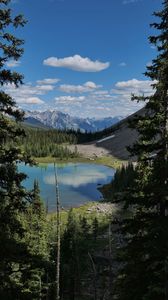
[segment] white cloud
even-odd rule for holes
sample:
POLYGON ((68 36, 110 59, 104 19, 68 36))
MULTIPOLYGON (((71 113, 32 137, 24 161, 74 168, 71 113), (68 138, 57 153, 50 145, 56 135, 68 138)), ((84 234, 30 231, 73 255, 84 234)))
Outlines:
POLYGON ((28 83, 17 88, 13 84, 9 84, 4 87, 5 91, 12 96, 17 103, 24 109, 36 109, 44 110, 51 109, 56 109, 70 114, 70 115, 82 117, 96 117, 96 118, 112 116, 126 116, 134 112, 143 106, 145 103, 138 103, 135 101, 131 102, 131 94, 150 96, 154 91, 151 85, 154 82, 147 80, 139 80, 134 78, 130 80, 117 82, 111 90, 105 90, 101 88, 92 81, 88 81, 80 85, 61 85, 65 88, 61 90, 70 94, 60 95, 58 90, 55 90, 55 94, 53 97, 53 90, 55 86, 47 82, 40 85, 40 84, 35 85, 28 83), (45 98, 51 92, 51 99, 44 102, 45 98))
POLYGON ((78 97, 74 97, 71 95, 64 96, 55 98, 55 109, 61 110, 74 116, 87 117, 96 117, 96 118, 112 116, 125 116, 129 115, 144 106, 143 102, 138 103, 135 101, 131 101, 131 94, 140 95, 145 94, 143 95, 147 96, 151 95, 154 91, 151 85, 155 82, 147 80, 130 79, 132 80, 117 82, 112 90, 94 90, 87 95, 78 97))
POLYGON ((153 82, 149 80, 144 80, 130 79, 132 80, 117 82, 115 85, 115 87, 118 89, 114 89, 113 88, 112 93, 127 95, 136 94, 143 94, 147 96, 151 95, 153 93, 153 89, 151 85, 154 83, 156 83, 156 81, 153 82))
POLYGON ((54 88, 54 86, 50 85, 45 84, 47 85, 38 85, 35 87, 37 90, 38 91, 39 89, 40 92, 47 91, 52 91, 54 88))
POLYGON ((86 57, 85 58, 80 56, 81 55, 73 55, 75 56, 67 57, 63 58, 51 57, 48 58, 43 61, 43 64, 46 65, 54 67, 61 67, 66 68, 77 71, 86 72, 98 72, 107 69, 110 65, 109 61, 104 63, 97 60, 96 61, 92 61, 90 58, 86 57))
POLYGON ((38 97, 28 97, 26 98, 22 98, 18 99, 17 103, 22 104, 42 104, 45 102, 38 97))
POLYGON ((90 81, 89 81, 85 83, 84 86, 90 89, 95 89, 101 87, 100 85, 97 86, 94 82, 90 81))
POLYGON ((102 101, 107 100, 112 100, 114 99, 114 95, 111 94, 110 91, 104 90, 99 90, 97 91, 96 91, 91 94, 91 98, 97 100, 101 101, 102 99, 102 101))
POLYGON ((37 80, 37 84, 42 85, 47 84, 48 85, 57 83, 61 80, 57 78, 46 78, 42 80, 37 80))
POLYGON ((7 67, 11 68, 14 67, 19 67, 21 63, 20 61, 13 60, 9 60, 11 61, 6 62, 7 67))
POLYGON ((124 62, 122 62, 118 65, 121 67, 126 67, 128 65, 124 62))
POLYGON ((101 85, 97 85, 93 82, 89 81, 87 82, 82 85, 65 85, 67 84, 60 85, 59 90, 67 93, 82 93, 94 91, 96 89, 97 89, 101 87, 101 85))
POLYGON ((22 85, 17 88, 16 87, 14 84, 8 84, 4 86, 4 91, 10 95, 16 102, 16 103, 23 104, 41 104, 45 102, 37 96, 41 96, 44 95, 47 93, 53 90, 55 88, 51 85, 41 85, 33 86, 32 84, 28 84, 22 85))
POLYGON ((60 97, 55 97, 55 100, 61 103, 65 103, 65 104, 70 102, 74 102, 83 101, 86 99, 85 96, 74 97, 72 96, 58 96, 60 97))
POLYGON ((96 95, 101 96, 106 95, 110 92, 107 90, 96 90, 98 91, 94 91, 93 94, 96 95))
POLYGON ((147 68, 148 66, 152 66, 152 62, 150 61, 146 64, 147 68))

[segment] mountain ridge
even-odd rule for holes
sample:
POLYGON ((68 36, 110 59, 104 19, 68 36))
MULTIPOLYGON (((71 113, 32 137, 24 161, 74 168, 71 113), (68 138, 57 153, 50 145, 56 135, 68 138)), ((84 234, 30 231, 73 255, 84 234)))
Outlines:
POLYGON ((36 123, 35 120, 48 127, 62 130, 71 129, 75 130, 79 130, 83 132, 88 131, 86 132, 91 132, 100 131, 113 125, 117 123, 123 119, 123 117, 119 116, 113 117, 109 117, 100 119, 82 118, 70 116, 71 115, 55 110, 48 110, 43 112, 37 111, 26 111, 25 114, 25 122, 34 123, 36 123))

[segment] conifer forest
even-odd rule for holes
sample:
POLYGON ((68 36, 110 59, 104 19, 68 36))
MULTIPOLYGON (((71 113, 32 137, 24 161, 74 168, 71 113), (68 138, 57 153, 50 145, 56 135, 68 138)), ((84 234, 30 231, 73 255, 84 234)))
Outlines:
POLYGON ((128 120, 128 127, 137 132, 137 138, 132 145, 128 145, 129 157, 126 163, 116 169, 114 177, 111 182, 98 188, 102 194, 103 198, 102 202, 113 207, 112 212, 98 213, 87 204, 81 207, 62 209, 56 165, 56 160, 80 159, 80 154, 75 145, 89 143, 112 134, 117 127, 106 128, 102 131, 93 133, 89 132, 84 133, 73 130, 59 130, 51 128, 32 128, 24 124, 24 112, 12 96, 6 90, 6 86, 10 85, 16 89, 24 84, 24 75, 9 66, 8 62, 12 60, 19 61, 23 56, 26 45, 24 39, 24 32, 29 25, 29 20, 25 19, 24 14, 13 14, 13 0, 0 0, 0 82, 1 86, 0 97, 0 300, 168 300, 168 0, 162 1, 162 10, 154 12, 155 22, 151 24, 151 30, 155 34, 148 37, 150 46, 155 47, 156 56, 146 68, 145 75, 152 83, 153 93, 145 95, 132 93, 132 102, 144 103, 145 113, 134 117, 128 120), (34 165, 38 158, 52 157, 54 174, 56 211, 49 212, 46 203, 41 199, 39 182, 35 179, 32 189, 27 189, 23 183, 27 175, 19 171, 19 164, 34 165), (70 149, 69 145, 74 145, 74 150, 70 149))

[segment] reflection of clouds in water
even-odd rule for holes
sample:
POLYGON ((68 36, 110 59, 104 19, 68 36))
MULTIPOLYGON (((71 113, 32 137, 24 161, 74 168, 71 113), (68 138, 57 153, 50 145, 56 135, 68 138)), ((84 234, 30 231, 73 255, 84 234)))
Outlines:
MULTIPOLYGON (((99 171, 87 170, 80 170, 79 173, 71 174, 66 174, 58 176, 59 185, 60 184, 67 185, 69 186, 76 187, 76 188, 82 185, 86 185, 90 183, 95 183, 100 180, 106 180, 108 177, 108 175, 103 172, 99 171)), ((54 185, 55 183, 55 176, 52 174, 51 174, 44 177, 44 182, 47 184, 54 185)))

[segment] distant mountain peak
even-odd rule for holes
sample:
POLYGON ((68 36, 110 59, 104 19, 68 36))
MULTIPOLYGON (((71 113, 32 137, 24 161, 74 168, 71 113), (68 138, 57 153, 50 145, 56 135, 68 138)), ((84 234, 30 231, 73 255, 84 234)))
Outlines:
POLYGON ((112 117, 108 117, 103 119, 87 118, 79 118, 71 116, 69 114, 56 110, 52 110, 48 109, 48 110, 42 112, 40 111, 26 111, 25 113, 25 117, 28 118, 31 123, 31 118, 40 122, 46 126, 62 130, 67 129, 72 129, 77 130, 79 129, 84 132, 86 131, 91 132, 100 131, 113 125, 120 121, 120 120, 124 118, 120 116, 112 117))

